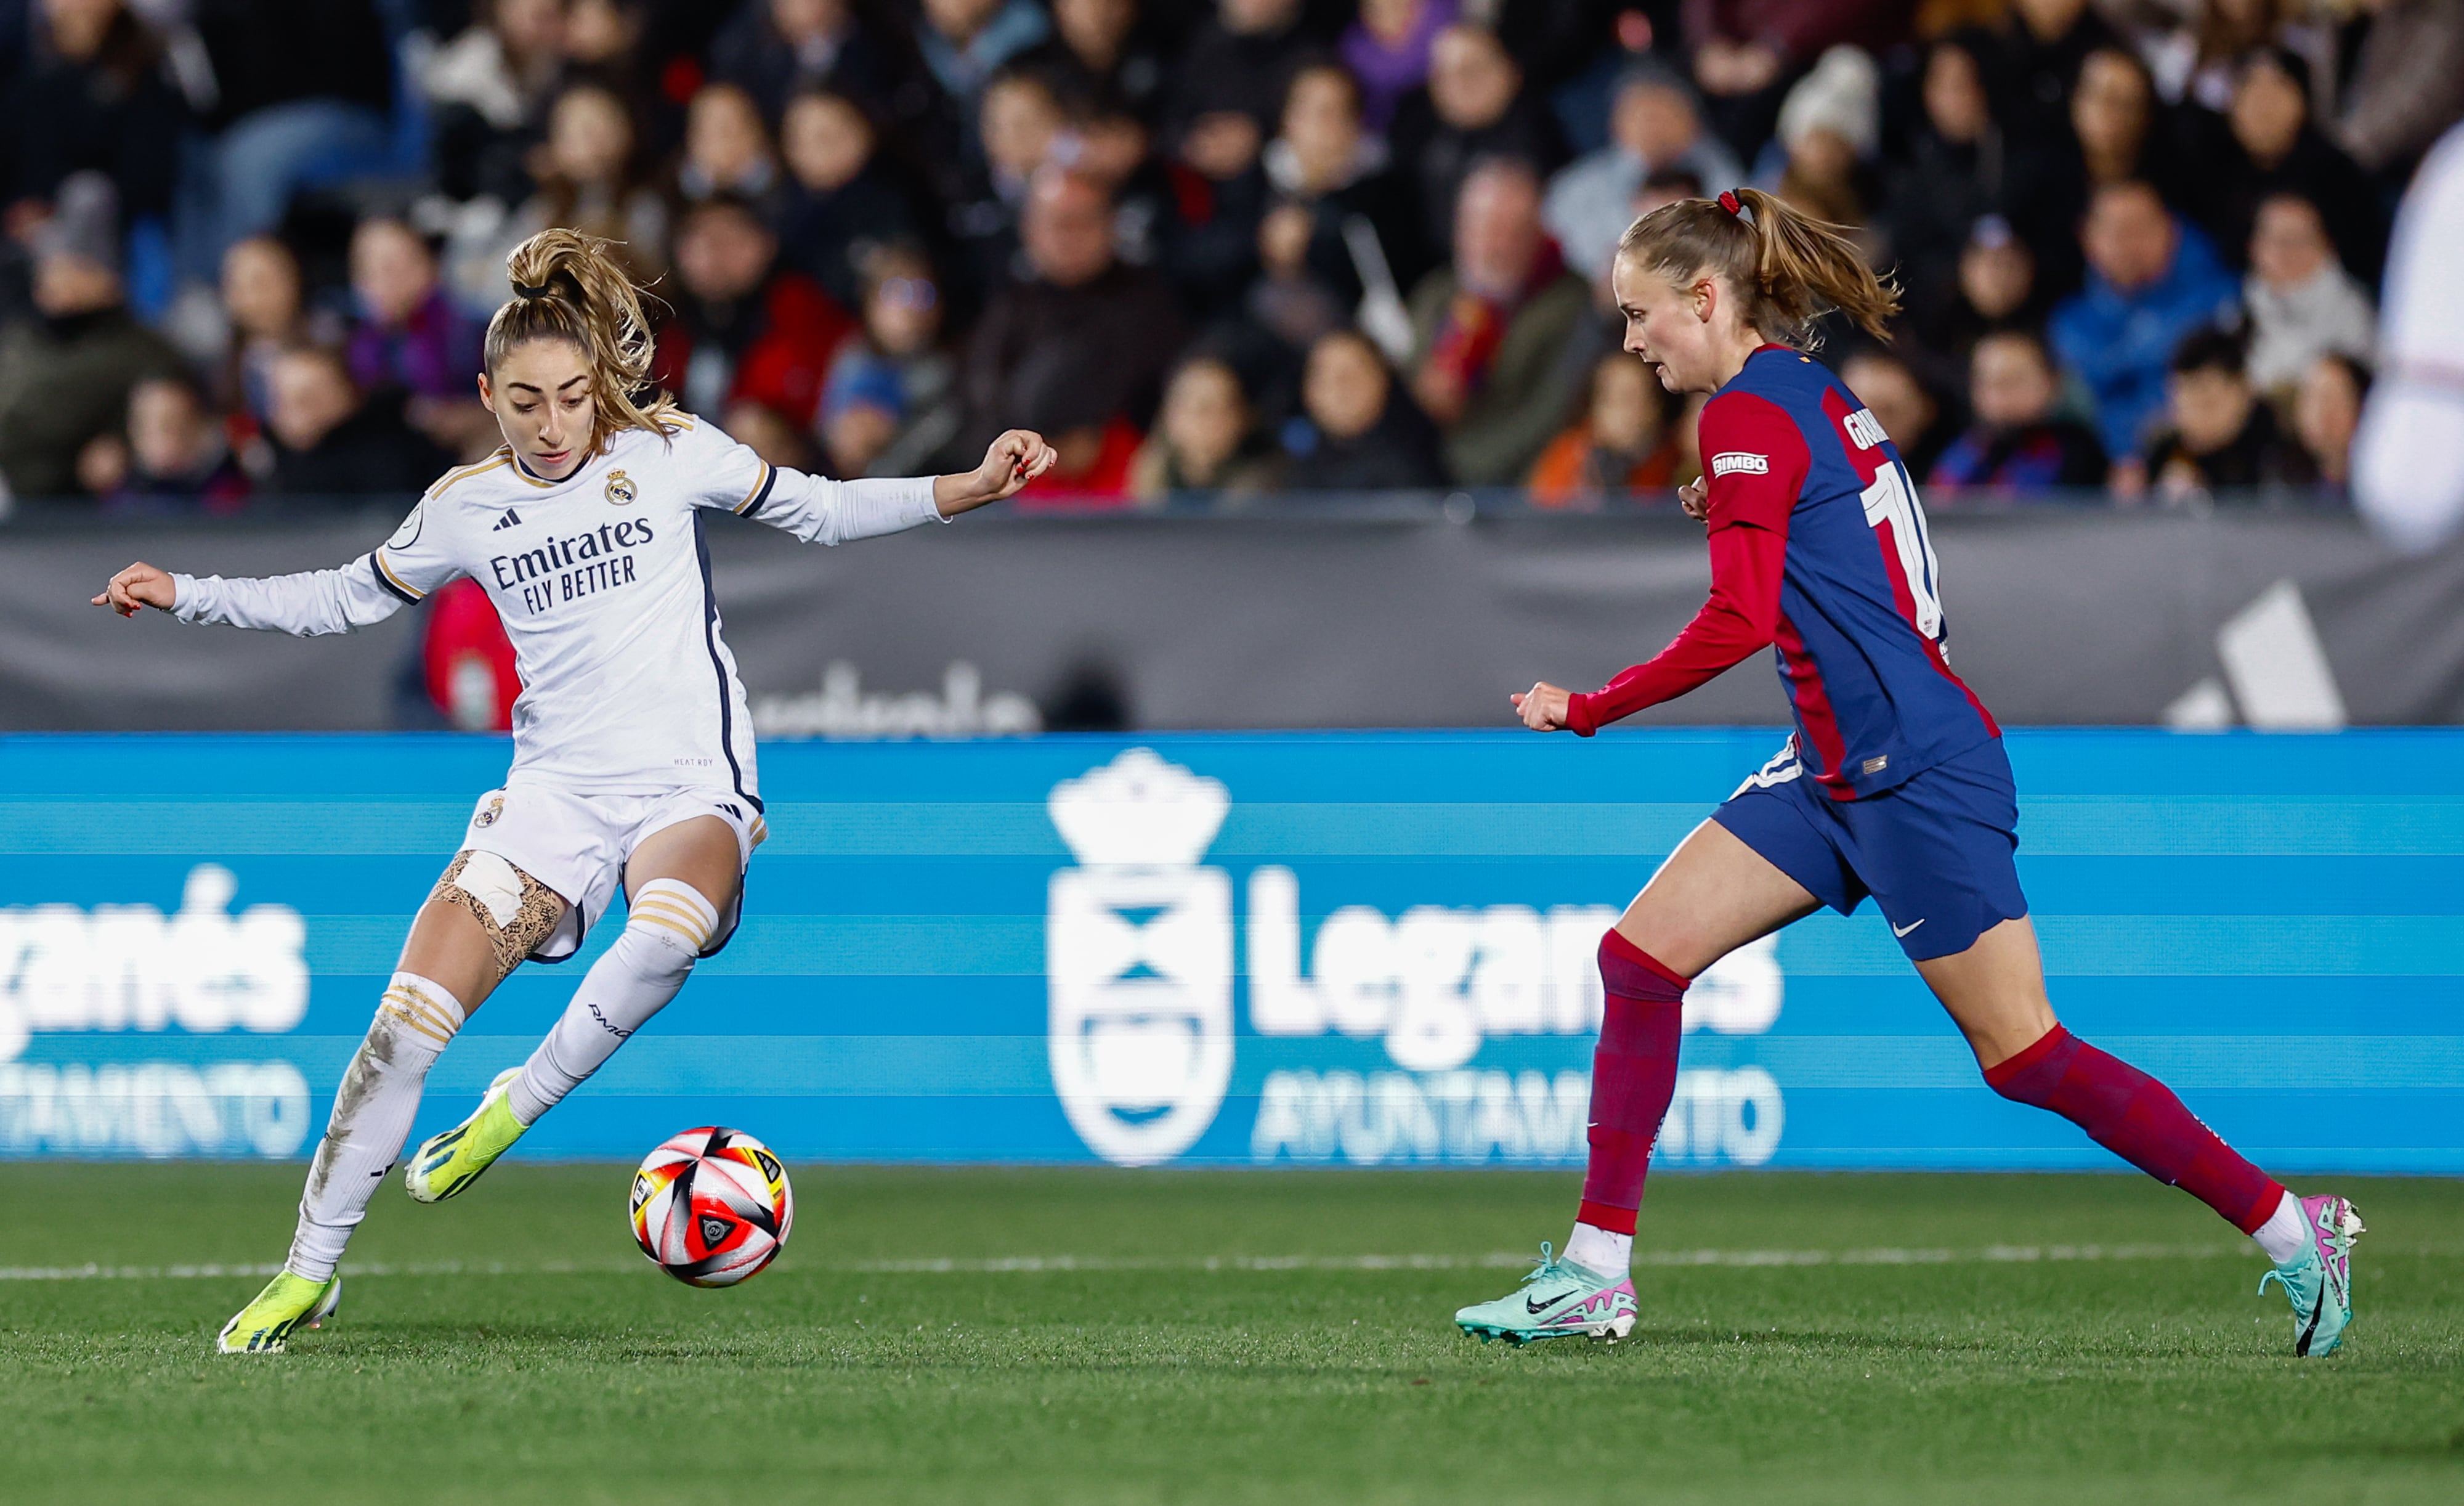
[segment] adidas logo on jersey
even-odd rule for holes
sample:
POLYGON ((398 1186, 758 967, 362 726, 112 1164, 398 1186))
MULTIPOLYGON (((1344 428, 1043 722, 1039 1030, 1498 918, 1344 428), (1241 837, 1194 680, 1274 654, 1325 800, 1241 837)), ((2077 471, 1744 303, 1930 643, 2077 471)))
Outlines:
POLYGON ((492 525, 492 531, 501 531, 508 528, 519 525, 521 520, 515 510, 508 508, 495 524, 492 525))

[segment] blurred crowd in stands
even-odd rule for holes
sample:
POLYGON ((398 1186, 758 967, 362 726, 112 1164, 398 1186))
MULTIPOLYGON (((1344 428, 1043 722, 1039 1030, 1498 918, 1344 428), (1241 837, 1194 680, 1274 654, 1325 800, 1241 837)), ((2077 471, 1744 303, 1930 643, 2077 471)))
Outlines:
POLYGON ((848 477, 963 467, 1001 427, 1042 429, 1061 449, 1060 475, 1028 497, 1150 506, 1175 495, 1523 486, 1539 504, 1578 506, 1694 477, 1693 414, 1619 349, 1606 272, 1623 227, 1655 205, 1749 182, 1857 232, 1907 295, 1897 339, 1825 349, 1938 497, 2109 487, 2123 498, 2341 488, 2369 366, 2391 208, 2421 153, 2464 112, 2464 0, 0 0, 0 471, 11 494, 142 513, 236 510, 256 497, 419 491, 447 464, 497 443, 472 379, 511 246, 551 224, 612 237, 658 297, 660 382, 774 461, 848 477))

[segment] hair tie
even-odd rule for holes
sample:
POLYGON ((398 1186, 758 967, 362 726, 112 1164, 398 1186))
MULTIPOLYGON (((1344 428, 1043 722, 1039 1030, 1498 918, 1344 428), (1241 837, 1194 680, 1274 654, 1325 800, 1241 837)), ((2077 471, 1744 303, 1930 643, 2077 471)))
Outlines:
POLYGON ((1717 202, 1719 207, 1733 216, 1742 219, 1744 215, 1744 208, 1733 190, 1724 190, 1718 195, 1717 202))
POLYGON ((542 299, 550 296, 553 290, 551 285, 545 284, 534 286, 514 282, 514 290, 518 298, 525 300, 542 299))

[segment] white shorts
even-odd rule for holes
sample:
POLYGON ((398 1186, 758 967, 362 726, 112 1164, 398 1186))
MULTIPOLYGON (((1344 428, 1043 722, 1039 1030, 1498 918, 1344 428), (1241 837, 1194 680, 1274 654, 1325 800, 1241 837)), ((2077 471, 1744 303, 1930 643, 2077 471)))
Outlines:
MULTIPOLYGON (((461 847, 497 854, 565 899, 568 908, 551 934, 532 952, 532 960, 552 963, 567 960, 580 949, 589 929, 622 889, 625 864, 640 844, 661 830, 705 815, 725 820, 737 836, 742 864, 768 833, 760 812, 731 788, 690 788, 645 795, 579 793, 527 782, 492 790, 479 798, 461 847)), ((743 884, 739 882, 737 897, 702 956, 712 957, 724 947, 741 919, 743 884)))

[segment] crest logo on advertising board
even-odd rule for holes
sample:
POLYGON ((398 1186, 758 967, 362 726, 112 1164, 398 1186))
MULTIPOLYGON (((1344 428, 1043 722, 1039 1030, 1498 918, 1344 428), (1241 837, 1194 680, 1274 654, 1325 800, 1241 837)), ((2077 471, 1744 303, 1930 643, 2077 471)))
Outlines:
POLYGON ((1165 761, 1150 749, 1133 747, 1101 767, 1054 787, 1048 814, 1080 866, 1057 870, 1050 879, 1046 942, 1050 1063, 1056 1091, 1073 1127, 1091 1150, 1117 1164, 1162 1163, 1189 1148, 1212 1122, 1228 1087, 1233 1060, 1231 883, 1224 870, 1199 866, 1230 808, 1224 785, 1165 761))

